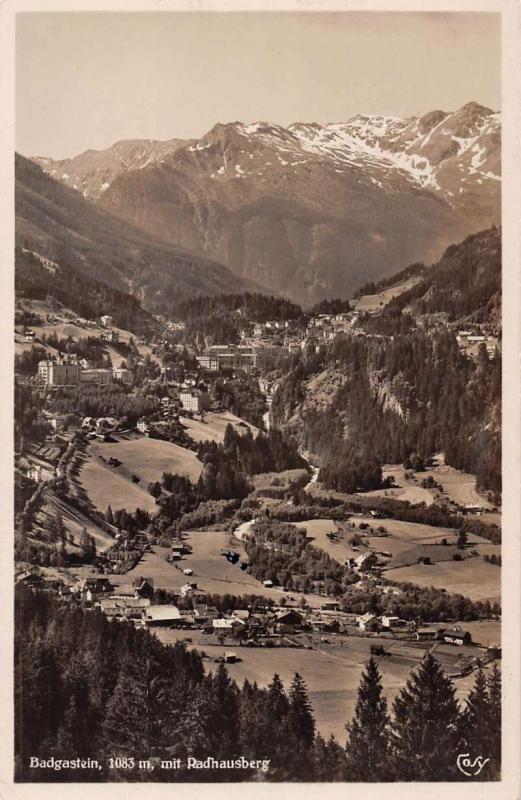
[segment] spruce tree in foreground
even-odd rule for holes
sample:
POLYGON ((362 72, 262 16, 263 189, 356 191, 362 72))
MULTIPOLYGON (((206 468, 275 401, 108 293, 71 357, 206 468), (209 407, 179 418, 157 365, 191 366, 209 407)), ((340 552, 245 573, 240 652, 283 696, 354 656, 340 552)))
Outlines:
POLYGON ((502 702, 501 673, 495 663, 487 680, 487 686, 489 701, 489 740, 488 738, 489 751, 486 755, 492 759, 488 765, 488 775, 490 780, 499 780, 501 776, 501 742, 502 702))
POLYGON ((313 758, 312 747, 315 735, 315 722, 304 679, 296 672, 290 686, 289 699, 289 707, 284 726, 284 740, 282 744, 282 752, 285 756, 284 761, 290 771, 290 776, 297 780, 313 780, 313 758))
POLYGON ((461 747, 459 708, 455 696, 454 686, 434 657, 429 652, 420 665, 412 674, 394 703, 394 720, 392 726, 392 752, 394 767, 394 779, 404 781, 437 781, 462 779, 455 763, 461 747))
POLYGON ((461 719, 462 736, 467 749, 470 748, 483 747, 489 736, 490 722, 490 704, 486 678, 481 668, 476 673, 474 686, 471 692, 469 693, 461 719))
POLYGON ((389 762, 389 718, 387 710, 387 700, 383 694, 380 669, 372 656, 367 663, 366 671, 362 674, 353 721, 345 727, 348 731, 347 752, 347 772, 348 780, 367 782, 384 781, 389 778, 390 771, 389 762))
POLYGON ((313 743, 315 732, 315 722, 305 683, 299 673, 295 673, 290 687, 289 700, 289 721, 301 742, 304 747, 309 748, 313 743))
POLYGON ((461 721, 462 733, 462 738, 464 742, 464 751, 474 758, 478 756, 489 760, 476 777, 482 781, 498 780, 500 776, 500 747, 501 743, 500 706, 500 685, 496 683, 499 673, 495 667, 487 682, 483 669, 479 669, 476 674, 474 686, 467 699, 461 721), (489 690, 492 686, 492 698, 489 690), (497 695, 499 688, 499 706, 497 695), (497 713, 499 709, 499 718, 497 713))

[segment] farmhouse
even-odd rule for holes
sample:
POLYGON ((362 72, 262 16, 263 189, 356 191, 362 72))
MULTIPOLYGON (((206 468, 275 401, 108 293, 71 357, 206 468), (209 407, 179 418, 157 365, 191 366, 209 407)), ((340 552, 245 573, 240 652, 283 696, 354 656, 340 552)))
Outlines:
POLYGON ((397 616, 391 616, 383 615, 381 620, 383 628, 392 629, 403 629, 408 627, 407 621, 401 619, 397 616))
POLYGON ((111 342, 119 342, 119 332, 113 329, 110 329, 105 332, 101 335, 101 339, 104 341, 111 342))
POLYGON ((294 609, 283 609, 276 612, 274 622, 276 631, 284 633, 287 632, 292 632, 297 627, 301 627, 303 622, 303 617, 299 612, 294 609))
POLYGON ((29 479, 35 481, 33 482, 39 483, 42 479, 42 467, 39 465, 32 465, 28 467, 26 474, 29 479))
POLYGON ((370 569, 376 565, 377 559, 375 553, 371 552, 366 552, 358 556, 353 560, 353 567, 354 571, 358 572, 365 571, 370 569))
POLYGON ((321 609, 324 611, 338 611, 340 607, 340 605, 339 601, 335 600, 326 600, 322 605, 321 609))
POLYGON ((419 628, 416 632, 416 639, 421 641, 430 640, 436 640, 438 633, 436 629, 428 628, 419 628))
POLYGON ((143 623, 148 626, 167 626, 180 621, 181 619, 181 614, 177 606, 171 605, 151 605, 143 611, 143 623))
POLYGON ((358 626, 361 630, 368 631, 374 630, 378 627, 378 623, 377 619, 375 615, 369 612, 361 616, 357 617, 356 621, 358 626))
POLYGON ((471 635, 468 631, 464 631, 458 628, 443 631, 442 635, 442 639, 446 642, 452 644, 459 645, 457 646, 467 645, 471 643, 471 635))
POLYGON ((217 632, 222 632, 235 630, 246 625, 246 624, 243 620, 235 618, 224 618, 222 619, 214 619, 212 622, 212 628, 217 632))
POLYGON ((144 610, 150 605, 150 600, 143 598, 119 597, 113 596, 109 598, 99 600, 98 603, 102 611, 106 616, 113 617, 124 617, 130 619, 142 619, 144 610))
POLYGON ((181 587, 180 592, 183 597, 191 595, 193 592, 197 590, 197 583, 191 582, 185 584, 181 587))
POLYGON ((107 577, 87 577, 80 581, 76 590, 79 596, 83 599, 89 602, 93 602, 103 597, 106 597, 110 595, 114 588, 107 577))
POLYGON ((218 612, 216 608, 203 604, 193 603, 194 612, 194 616, 198 622, 202 624, 206 621, 216 619, 218 616, 218 612))
POLYGON ((147 577, 138 577, 133 581, 132 585, 138 597, 145 597, 152 598, 154 591, 154 579, 147 577))

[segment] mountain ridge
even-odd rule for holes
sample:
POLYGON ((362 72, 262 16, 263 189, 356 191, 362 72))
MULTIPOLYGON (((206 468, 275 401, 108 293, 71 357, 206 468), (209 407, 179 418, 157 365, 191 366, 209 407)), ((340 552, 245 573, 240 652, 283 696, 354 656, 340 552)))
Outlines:
MULTIPOLYGON (((89 191, 100 206, 167 243, 224 264, 241 278, 250 280, 306 306, 330 296, 348 296, 363 283, 390 275, 406 263, 436 261, 451 243, 500 221, 500 114, 471 101, 453 113, 437 110, 410 119, 358 114, 345 123, 294 123, 288 127, 267 123, 218 123, 198 140, 170 140, 168 153, 152 142, 127 169, 119 159, 113 166, 113 178, 89 185, 89 191)), ((67 181, 82 179, 67 172, 67 181)))
POLYGON ((34 163, 17 154, 15 163, 16 177, 16 245, 35 251, 61 265, 66 265, 113 288, 132 293, 149 310, 167 309, 169 305, 200 294, 219 294, 225 291, 247 291, 260 289, 253 282, 243 281, 218 262, 195 255, 157 239, 82 197, 80 193, 56 181, 47 175, 34 163))

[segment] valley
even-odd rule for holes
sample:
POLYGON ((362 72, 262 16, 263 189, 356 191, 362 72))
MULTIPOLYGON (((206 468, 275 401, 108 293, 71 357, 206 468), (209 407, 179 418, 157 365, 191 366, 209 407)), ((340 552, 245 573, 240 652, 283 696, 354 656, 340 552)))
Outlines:
POLYGON ((213 675, 224 661, 232 679, 268 687, 275 672, 288 686, 296 669, 305 678, 319 734, 343 741, 346 722, 354 713, 360 675, 369 656, 377 657, 385 695, 391 704, 410 673, 431 652, 454 682, 459 703, 464 703, 479 667, 489 674, 500 653, 501 575, 501 515, 497 453, 492 445, 485 463, 474 445, 499 430, 499 340, 497 322, 497 231, 491 228, 448 250, 434 268, 409 267, 391 278, 367 284, 352 301, 329 300, 308 313, 284 299, 253 293, 181 300, 170 318, 140 309, 137 328, 132 323, 130 295, 120 304, 100 306, 105 290, 96 285, 92 310, 77 311, 70 294, 56 296, 54 273, 40 251, 23 255, 24 270, 34 267, 47 296, 42 299, 27 271, 16 310, 15 347, 19 417, 17 433, 18 514, 17 561, 20 581, 35 580, 53 587, 58 600, 152 632, 164 644, 184 643, 213 675), (460 263, 468 270, 469 254, 473 268, 475 316, 448 311, 437 275, 460 263), (487 259, 495 268, 484 278, 487 259), (432 389, 443 385, 449 399, 432 389))

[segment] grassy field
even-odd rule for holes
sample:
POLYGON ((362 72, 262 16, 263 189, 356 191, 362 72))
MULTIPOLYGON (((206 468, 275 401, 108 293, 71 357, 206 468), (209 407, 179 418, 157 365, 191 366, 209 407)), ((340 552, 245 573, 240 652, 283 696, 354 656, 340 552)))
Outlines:
MULTIPOLYGON (((188 568, 193 569, 193 575, 189 579, 195 581, 201 591, 214 594, 230 594, 239 596, 251 594, 270 598, 277 602, 284 596, 289 596, 279 588, 267 588, 252 576, 241 570, 239 563, 233 565, 220 553, 221 549, 231 547, 242 554, 242 544, 231 538, 232 534, 222 531, 195 531, 185 534, 185 539, 193 547, 193 552, 183 557, 175 566, 166 561, 170 548, 155 546, 152 551, 146 553, 136 567, 124 575, 115 575, 110 578, 116 583, 128 583, 138 576, 145 575, 154 579, 156 588, 162 588, 173 591, 179 590, 188 580, 181 570, 188 568)), ((320 607, 324 599, 314 595, 304 595, 309 605, 313 607, 320 607)))
POLYGON ((393 286, 387 288, 376 294, 370 295, 364 295, 356 300, 354 307, 356 311, 375 311, 387 304, 390 300, 406 291, 419 282, 420 278, 416 277, 412 277, 407 280, 393 286))
POLYGON ((224 435, 227 425, 230 424, 237 430, 244 433, 249 428, 255 436, 259 430, 254 426, 229 412, 206 412, 202 421, 185 417, 180 417, 180 420, 186 429, 189 436, 196 442, 200 442, 209 440, 221 443, 224 441, 224 435))
MULTIPOLYGON (((271 648, 254 648, 240 647, 231 642, 222 646, 208 644, 204 637, 193 631, 187 632, 156 629, 157 636, 165 643, 172 643, 187 636, 192 637, 193 647, 203 651, 211 657, 219 656, 228 650, 233 650, 241 659, 240 663, 227 665, 230 675, 241 685, 245 678, 266 687, 272 679, 274 672, 278 673, 287 689, 296 670, 303 676, 308 688, 319 732, 326 737, 332 734, 343 744, 346 738, 345 725, 352 717, 356 701, 356 695, 362 671, 369 656, 372 639, 368 638, 342 636, 329 638, 331 643, 322 643, 319 637, 313 637, 315 649, 271 648)), ((420 661, 427 647, 421 643, 385 641, 385 646, 393 655, 379 659, 385 693, 389 701, 393 700, 406 681, 411 671, 420 661)), ((475 651, 471 648, 457 648, 441 647, 437 656, 449 673, 457 670, 460 657, 475 651)), ((456 681, 458 698, 462 699, 466 696, 474 681, 473 675, 456 681)), ((214 670, 217 664, 207 661, 208 669, 214 670)))
POLYGON ((180 475, 186 475, 195 483, 198 479, 202 470, 202 464, 193 451, 167 441, 132 435, 114 437, 117 441, 111 442, 95 443, 91 445, 92 453, 96 456, 102 456, 106 459, 113 457, 118 459, 122 462, 121 466, 116 468, 121 475, 130 478, 132 474, 138 475, 145 490, 147 484, 160 479, 164 472, 169 472, 180 475))
MULTIPOLYGON (((396 497, 396 499, 407 500, 412 503, 425 502, 427 506, 431 504, 436 496, 440 494, 440 489, 424 489, 420 484, 423 479, 431 477, 442 486, 441 495, 462 506, 469 505, 476 505, 488 509, 492 509, 492 504, 481 494, 475 489, 476 479, 474 475, 460 471, 445 464, 443 452, 435 456, 433 468, 415 473, 415 479, 406 478, 406 472, 402 464, 388 464, 383 466, 382 473, 384 478, 393 476, 397 485, 396 489, 382 490, 364 493, 368 495, 396 497)), ((488 520, 499 525, 499 515, 488 520)))
POLYGON ((391 580, 401 582, 410 582, 422 586, 432 586, 439 589, 445 589, 451 593, 459 593, 476 601, 481 600, 488 600, 495 602, 500 600, 501 568, 487 563, 480 557, 466 559, 460 562, 446 561, 435 563, 431 565, 418 564, 387 570, 385 574, 391 580))
POLYGON ((342 526, 338 526, 334 521, 327 519, 314 519, 310 520, 294 523, 296 527, 306 530, 309 537, 312 537, 311 545, 321 549, 327 553, 330 557, 342 564, 347 557, 355 557, 368 549, 361 545, 356 551, 351 548, 348 542, 354 532, 352 531, 343 531, 342 526), (333 541, 326 534, 330 532, 334 532, 339 533, 340 538, 333 541))
MULTIPOLYGON (((361 517, 357 516, 351 519, 359 528, 359 524, 366 524, 370 526, 375 530, 379 527, 384 527, 390 536, 413 543, 441 541, 442 538, 446 538, 450 542, 455 536, 455 530, 448 528, 438 527, 392 519, 374 519, 370 517, 361 517)), ((384 537, 381 542, 385 542, 388 537, 384 537)), ((389 549, 384 546, 381 549, 389 549)))
MULTIPOLYGON (((380 489, 370 491, 362 493, 357 493, 367 497, 387 497, 398 500, 406 501, 412 504, 418 504, 423 502, 427 506, 433 505, 434 500, 434 496, 432 492, 420 486, 412 485, 401 485, 402 481, 395 476, 395 478, 400 485, 396 488, 380 489)), ((388 473, 394 475, 394 472, 388 473)))
POLYGON ((153 513, 157 510, 154 498, 146 491, 146 487, 140 487, 101 462, 95 455, 91 455, 85 462, 81 470, 78 481, 92 503, 97 509, 104 513, 109 504, 114 510, 124 508, 130 512, 138 508, 153 513))

